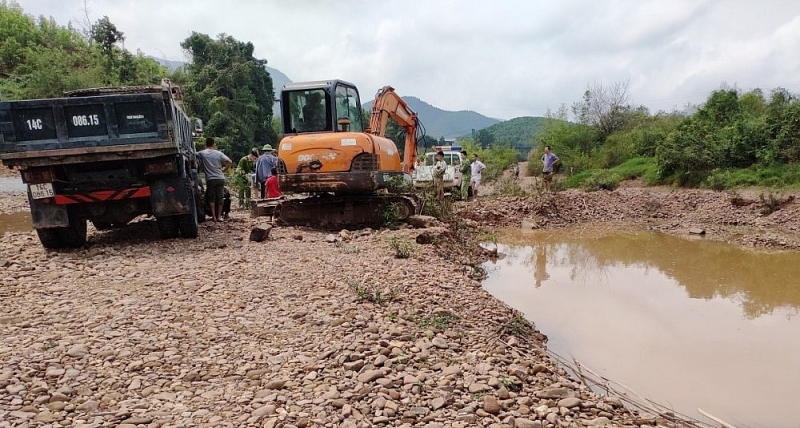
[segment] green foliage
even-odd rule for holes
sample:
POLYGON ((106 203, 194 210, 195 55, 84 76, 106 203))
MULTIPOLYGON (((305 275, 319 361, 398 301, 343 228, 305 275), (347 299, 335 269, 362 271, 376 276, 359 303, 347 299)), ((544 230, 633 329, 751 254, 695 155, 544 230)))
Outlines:
POLYGON ((366 301, 382 305, 394 301, 399 300, 400 296, 400 290, 396 287, 387 288, 377 284, 366 284, 363 282, 350 282, 349 286, 356 294, 360 300, 366 301))
POLYGON ((202 119, 205 125, 204 133, 218 139, 220 149, 232 158, 238 158, 247 154, 250 148, 268 143, 275 146, 278 142, 272 121, 272 108, 274 100, 274 92, 271 78, 265 67, 266 61, 253 58, 254 47, 252 43, 241 42, 222 33, 216 40, 204 34, 194 32, 180 44, 191 56, 192 61, 186 68, 185 72, 176 74, 176 80, 182 83, 187 105, 192 114, 202 119))
POLYGON ((416 251, 416 244, 410 240, 397 238, 398 237, 392 237, 387 239, 387 243, 391 249, 395 251, 395 257, 403 259, 408 258, 416 251))
POLYGON ((590 191, 602 189, 612 190, 617 187, 621 180, 626 180, 640 178, 648 185, 653 185, 658 184, 657 164, 654 158, 646 158, 634 158, 612 168, 608 169, 597 169, 585 170, 568 177, 566 181, 566 186, 571 188, 580 187, 590 191))
POLYGON ((458 320, 458 316, 448 313, 434 313, 434 314, 419 321, 420 326, 426 328, 430 327, 442 330, 448 329, 454 321, 458 320))
POLYGON ((139 52, 134 54, 116 45, 123 39, 123 34, 106 16, 94 24, 94 37, 88 38, 70 26, 61 28, 54 20, 42 17, 37 20, 26 14, 18 4, 3 1, 0 6, 0 91, 6 100, 60 97, 64 91, 93 87, 157 84, 167 71, 151 59, 145 57, 139 52))
POLYGON ((594 170, 592 171, 587 171, 588 175, 583 179, 581 185, 582 189, 588 192, 603 190, 615 190, 619 185, 622 180, 621 176, 608 170, 594 170))
POLYGON ((749 168, 733 169, 714 169, 710 173, 703 184, 707 187, 718 191, 740 187, 755 186, 763 186, 781 188, 800 188, 800 165, 794 164, 788 165, 778 164, 775 164, 763 167, 757 165, 749 168))
POLYGON ((473 154, 478 154, 479 160, 485 164, 486 168, 481 175, 484 182, 490 182, 495 180, 502 176, 503 172, 509 168, 518 159, 518 152, 507 144, 503 143, 497 143, 493 146, 488 148, 482 149, 469 139, 460 143, 464 150, 468 151, 468 159, 471 163, 473 154))
POLYGON ((420 189, 419 193, 422 204, 421 214, 431 216, 444 221, 452 218, 453 214, 452 200, 446 197, 442 200, 439 199, 432 187, 420 189))
POLYGON ((383 218, 383 226, 390 228, 395 228, 400 224, 403 219, 402 212, 403 214, 403 208, 402 204, 398 203, 390 203, 385 209, 382 214, 383 218))

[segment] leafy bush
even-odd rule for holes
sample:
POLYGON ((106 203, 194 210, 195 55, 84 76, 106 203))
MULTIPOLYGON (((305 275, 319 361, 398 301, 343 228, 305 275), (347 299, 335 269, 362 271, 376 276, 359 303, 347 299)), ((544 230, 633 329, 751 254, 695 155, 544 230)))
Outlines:
POLYGON ((395 251, 395 257, 403 259, 408 258, 416 251, 416 244, 410 240, 395 238, 397 237, 392 237, 387 240, 388 245, 395 251))
POLYGON ((622 176, 607 170, 602 170, 598 171, 591 171, 583 181, 581 187, 588 192, 602 190, 613 190, 617 188, 622 180, 622 176))

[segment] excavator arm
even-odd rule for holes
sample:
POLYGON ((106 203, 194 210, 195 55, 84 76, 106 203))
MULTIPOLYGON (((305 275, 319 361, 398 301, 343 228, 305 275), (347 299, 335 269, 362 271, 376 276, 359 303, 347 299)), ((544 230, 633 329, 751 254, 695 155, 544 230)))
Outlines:
POLYGON ((385 86, 377 92, 374 100, 372 110, 369 129, 370 133, 383 137, 385 136, 387 122, 390 117, 393 120, 399 125, 404 128, 406 136, 404 146, 403 171, 410 174, 414 167, 417 147, 416 134, 419 121, 417 115, 400 96, 395 93, 394 88, 389 86, 385 86))

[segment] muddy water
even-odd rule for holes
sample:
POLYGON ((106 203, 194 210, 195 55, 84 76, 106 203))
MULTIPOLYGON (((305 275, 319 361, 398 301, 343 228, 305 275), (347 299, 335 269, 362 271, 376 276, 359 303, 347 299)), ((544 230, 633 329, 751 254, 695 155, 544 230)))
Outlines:
POLYGON ((20 177, 0 177, 0 192, 24 192, 27 190, 27 186, 23 183, 20 177))
POLYGON ((32 230, 31 215, 28 211, 23 212, 10 213, 0 213, 0 237, 7 232, 23 232, 32 230))
POLYGON ((678 412, 709 422, 697 412, 698 408, 739 427, 799 427, 800 419, 800 327, 800 253, 757 253, 718 243, 646 233, 612 235, 587 232, 512 232, 504 233, 499 250, 508 257, 486 266, 490 274, 483 286, 494 295, 525 314, 549 338, 548 347, 566 358, 572 357, 594 371, 678 412))

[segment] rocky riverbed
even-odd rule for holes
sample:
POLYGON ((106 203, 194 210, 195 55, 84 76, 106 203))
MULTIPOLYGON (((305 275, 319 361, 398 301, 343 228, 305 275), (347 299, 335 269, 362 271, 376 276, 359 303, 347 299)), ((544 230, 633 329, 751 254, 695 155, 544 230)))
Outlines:
MULTIPOLYGON (((250 230, 264 221, 238 213, 231 222, 203 225, 198 240, 158 240, 154 221, 145 218, 121 230, 92 231, 86 248, 60 252, 44 251, 34 233, 7 233, 0 244, 0 427, 27 426, 218 427, 405 426, 460 427, 672 426, 664 417, 626 410, 618 398, 602 398, 572 378, 545 354, 546 337, 481 288, 474 258, 468 253, 442 257, 442 251, 454 251, 454 234, 442 235, 443 229, 426 230, 437 244, 419 245, 414 243, 423 231, 415 229, 353 231, 336 234, 291 228, 273 228, 266 242, 249 241, 250 230), (397 248, 410 249, 410 258, 396 258, 397 248)), ((483 198, 456 206, 470 228, 520 226, 550 229, 594 222, 616 228, 649 228, 682 235, 699 228, 709 237, 748 246, 797 249, 798 202, 783 194, 768 212, 769 198, 690 190, 622 188, 612 192, 585 193, 571 190, 548 196, 483 198)), ((0 195, 0 213, 28 209, 25 194, 0 195)))
MULTIPOLYGON (((90 231, 89 245, 83 249, 51 253, 40 246, 34 233, 6 233, 0 245, 0 362, 0 428, 13 426, 240 427, 494 426, 499 427, 630 426, 656 423, 656 418, 627 412, 618 399, 599 397, 572 379, 542 351, 546 338, 482 289, 474 268, 439 256, 435 246, 412 244, 420 230, 342 232, 337 235, 291 228, 274 228, 268 240, 258 243, 248 240, 251 228, 261 221, 240 216, 227 223, 203 225, 198 240, 157 240, 155 222, 145 219, 117 231, 90 231), (413 247, 410 259, 398 259, 389 242, 413 247)), ((3 209, 17 209, 17 201, 4 195, 3 209)))

